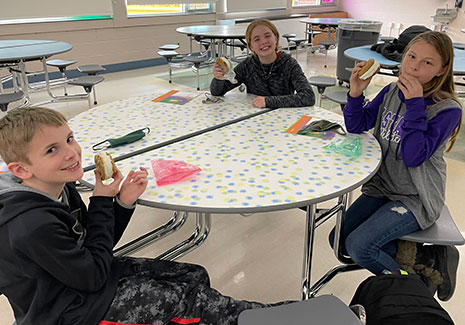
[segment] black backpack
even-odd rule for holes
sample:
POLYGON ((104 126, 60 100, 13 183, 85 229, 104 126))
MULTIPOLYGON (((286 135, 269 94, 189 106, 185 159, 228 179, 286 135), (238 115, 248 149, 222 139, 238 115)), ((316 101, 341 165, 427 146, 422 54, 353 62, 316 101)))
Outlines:
POLYGON ((387 58, 401 63, 403 51, 411 40, 416 36, 422 33, 431 30, 425 26, 419 25, 414 25, 409 27, 402 32, 397 39, 395 39, 390 43, 376 44, 371 47, 371 49, 380 53, 387 58))
POLYGON ((357 289, 349 305, 359 304, 365 307, 367 320, 367 325, 413 325, 417 324, 426 325, 454 325, 453 321, 447 312, 440 305, 431 294, 428 288, 418 275, 410 275, 390 274, 384 275, 372 276, 364 280, 357 289))

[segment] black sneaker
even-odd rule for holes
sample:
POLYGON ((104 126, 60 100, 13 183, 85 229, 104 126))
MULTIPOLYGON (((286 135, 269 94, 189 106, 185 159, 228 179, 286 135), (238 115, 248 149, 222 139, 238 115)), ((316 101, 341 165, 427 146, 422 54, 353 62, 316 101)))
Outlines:
POLYGON ((448 301, 453 295, 455 290, 456 282, 456 277, 459 259, 459 252, 455 246, 435 246, 441 248, 441 254, 437 254, 438 262, 437 269, 441 274, 443 278, 444 282, 438 286, 437 294, 439 299, 443 301, 448 301))

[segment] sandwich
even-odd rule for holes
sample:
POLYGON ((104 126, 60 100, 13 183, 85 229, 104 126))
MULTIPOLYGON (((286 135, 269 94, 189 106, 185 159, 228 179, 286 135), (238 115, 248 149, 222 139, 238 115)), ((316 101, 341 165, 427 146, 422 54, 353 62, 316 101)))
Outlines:
POLYGON ((216 59, 216 63, 221 66, 223 70, 227 73, 232 69, 232 65, 230 61, 225 57, 220 57, 216 59))
POLYGON ((365 80, 370 78, 380 71, 380 65, 378 62, 371 58, 372 59, 369 59, 358 73, 358 75, 360 79, 365 80))
POLYGON ((94 156, 94 160, 96 169, 100 174, 102 180, 106 180, 110 178, 116 173, 117 169, 117 168, 111 155, 106 152, 100 151, 94 156))

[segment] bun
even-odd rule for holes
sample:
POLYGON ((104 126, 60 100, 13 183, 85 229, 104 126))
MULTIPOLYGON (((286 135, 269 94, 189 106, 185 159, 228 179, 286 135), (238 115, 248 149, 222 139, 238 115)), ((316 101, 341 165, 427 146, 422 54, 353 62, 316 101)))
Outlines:
POLYGON ((231 70, 232 66, 231 62, 225 57, 220 57, 216 59, 216 63, 220 65, 227 74, 230 70, 231 70))
POLYGON ((100 151, 94 157, 95 166, 97 170, 100 174, 102 180, 105 180, 111 178, 117 170, 117 168, 111 155, 106 152, 100 151))
POLYGON ((373 76, 380 71, 380 65, 378 62, 371 58, 372 59, 369 59, 358 73, 359 78, 363 80, 365 80, 373 76))

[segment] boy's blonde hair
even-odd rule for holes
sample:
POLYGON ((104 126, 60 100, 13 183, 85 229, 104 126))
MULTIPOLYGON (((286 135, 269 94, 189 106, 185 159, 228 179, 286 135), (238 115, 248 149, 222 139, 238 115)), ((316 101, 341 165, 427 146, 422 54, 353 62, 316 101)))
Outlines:
MULTIPOLYGON (((432 96, 433 99, 437 104, 450 98, 456 101, 461 106, 460 102, 455 95, 455 91, 453 73, 454 50, 452 41, 448 35, 442 32, 434 31, 428 31, 418 35, 410 41, 403 53, 403 58, 412 46, 417 43, 422 42, 427 43, 434 47, 440 56, 442 65, 445 71, 442 75, 434 77, 431 81, 424 85, 424 97, 432 96)), ((459 132, 462 121, 462 115, 461 117, 459 123, 449 139, 449 146, 445 152, 449 152, 452 148, 459 132)))
POLYGON ((27 150, 29 143, 38 130, 43 126, 52 126, 59 127, 67 123, 67 119, 60 113, 52 109, 37 107, 31 108, 19 108, 9 111, 5 116, 0 119, 0 155, 7 164, 20 161, 30 163, 27 150))
POLYGON ((246 30, 246 41, 248 45, 248 46, 250 50, 250 47, 252 35, 254 28, 260 25, 264 26, 269 28, 277 38, 277 42, 275 51, 277 51, 279 44, 279 33, 276 27, 272 22, 267 19, 256 19, 249 24, 246 30))

